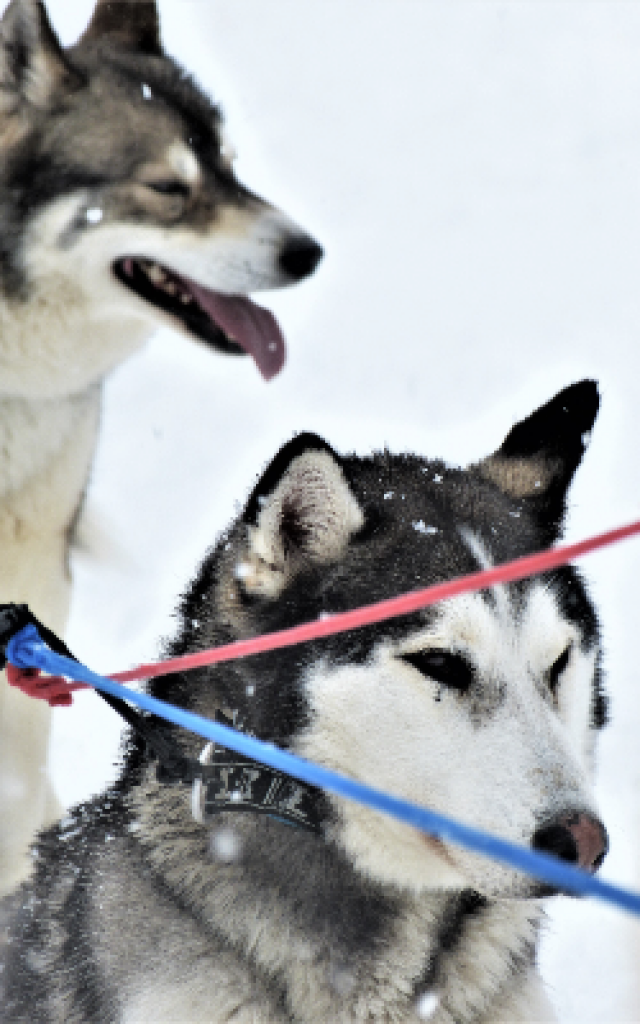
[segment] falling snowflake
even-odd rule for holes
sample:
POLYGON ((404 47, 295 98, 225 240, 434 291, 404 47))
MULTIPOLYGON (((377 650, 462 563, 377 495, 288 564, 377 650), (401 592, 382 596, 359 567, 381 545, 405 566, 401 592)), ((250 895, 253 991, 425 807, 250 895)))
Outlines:
POLYGON ((351 994, 356 984, 356 979, 352 971, 342 965, 334 965, 329 968, 329 983, 332 989, 339 995, 344 998, 351 994))
POLYGON ((215 859, 223 863, 231 863, 240 859, 242 849, 242 842, 237 832, 230 828, 221 828, 211 833, 210 840, 210 852, 215 859))
POLYGON ((440 1001, 439 996, 434 992, 430 991, 426 991, 419 996, 415 1005, 416 1013, 419 1019, 424 1020, 430 1019, 434 1014, 438 1008, 440 1001))
POLYGON ((437 533, 438 529, 431 525, 426 525, 423 520, 413 521, 412 524, 413 528, 418 532, 425 535, 432 535, 437 533))

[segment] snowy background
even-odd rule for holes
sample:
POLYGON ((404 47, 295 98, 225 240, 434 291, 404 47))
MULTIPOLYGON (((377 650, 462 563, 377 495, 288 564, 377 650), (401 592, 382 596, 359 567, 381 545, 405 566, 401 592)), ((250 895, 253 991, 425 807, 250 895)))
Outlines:
MULTIPOLYGON (((171 632, 174 601, 204 552, 234 513, 266 461, 295 430, 312 429, 343 450, 409 449, 464 464, 496 448, 511 425, 570 381, 589 375, 600 380, 604 405, 573 493, 568 538, 574 539, 639 516, 640 368, 640 4, 614 2, 464 2, 452 0, 160 0, 165 44, 223 104, 238 152, 240 177, 307 227, 326 246, 326 258, 315 277, 290 292, 265 296, 289 339, 289 361, 282 375, 266 386, 250 361, 219 358, 167 330, 112 377, 107 387, 103 433, 89 497, 89 516, 102 522, 104 554, 76 556, 74 605, 68 638, 71 648, 97 670, 116 670, 156 654, 158 638, 171 632)), ((635 679, 638 626, 633 574, 640 563, 640 544, 633 541, 583 562, 603 618, 614 719, 600 745, 599 796, 613 846, 602 876, 640 888, 640 696, 635 679)), ((640 924, 592 902, 555 901, 542 955, 543 971, 563 1023, 640 1022, 640 924)), ((77 697, 73 711, 57 711, 52 751, 54 778, 64 801, 76 801, 97 790, 112 773, 120 725, 92 694, 77 697)), ((66 43, 75 40, 89 16, 92 0, 50 0, 51 17, 66 43)))

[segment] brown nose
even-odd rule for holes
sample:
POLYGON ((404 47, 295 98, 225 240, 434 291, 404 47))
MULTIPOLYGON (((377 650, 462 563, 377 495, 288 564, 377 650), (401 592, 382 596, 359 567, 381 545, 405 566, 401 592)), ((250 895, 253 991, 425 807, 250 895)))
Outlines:
POLYGON ((553 855, 562 860, 574 864, 593 875, 600 867, 608 851, 608 835, 602 823, 595 817, 585 812, 569 812, 561 814, 544 824, 534 835, 532 845, 535 850, 553 855))

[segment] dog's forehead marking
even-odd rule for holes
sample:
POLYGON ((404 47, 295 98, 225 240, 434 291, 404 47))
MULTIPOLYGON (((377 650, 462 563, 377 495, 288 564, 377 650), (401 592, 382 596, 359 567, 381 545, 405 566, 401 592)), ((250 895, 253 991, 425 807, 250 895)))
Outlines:
POLYGON ((429 611, 429 625, 407 636, 400 646, 402 652, 437 647, 465 651, 482 670, 494 671, 497 666, 518 678, 524 668, 538 676, 546 671, 571 643, 580 648, 579 630, 563 616, 556 594, 544 583, 535 579, 527 589, 523 604, 514 605, 509 599, 506 586, 499 586, 495 601, 487 602, 481 592, 470 593, 446 600, 429 611))
POLYGON ((200 165, 193 151, 185 143, 180 140, 175 140, 168 148, 166 152, 166 159, 168 163, 180 178, 188 185, 194 185, 200 180, 202 173, 200 165))
MULTIPOLYGON (((459 534, 465 545, 479 564, 480 570, 485 571, 494 568, 494 563, 487 549, 479 537, 468 528, 460 527, 459 534)), ((489 592, 492 596, 499 614, 504 615, 508 609, 509 601, 506 588, 500 584, 495 584, 484 593, 489 592)))

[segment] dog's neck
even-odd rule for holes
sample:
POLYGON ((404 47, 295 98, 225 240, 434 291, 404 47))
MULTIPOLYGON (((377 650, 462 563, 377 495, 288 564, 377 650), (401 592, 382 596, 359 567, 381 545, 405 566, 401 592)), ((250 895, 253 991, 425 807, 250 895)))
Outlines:
POLYGON ((400 1013, 407 999, 435 989, 462 1019, 466 998, 480 1005, 495 997, 498 987, 513 976, 513 963, 522 973, 529 969, 536 945, 541 909, 535 900, 482 901, 471 892, 441 889, 414 891, 377 881, 358 871, 333 841, 255 815, 241 814, 226 816, 208 832, 185 815, 185 796, 179 789, 159 785, 150 769, 143 784, 130 789, 126 799, 134 824, 129 828, 149 867, 182 902, 187 890, 191 911, 234 949, 249 950, 256 965, 279 979, 302 1018, 310 987, 319 1001, 317 1020, 335 1020, 339 1004, 345 1019, 358 1020, 358 1006, 370 1004, 372 997, 384 1002, 384 1019, 406 1019, 400 1013), (379 961, 379 941, 384 938, 385 959, 392 962, 389 985, 381 989, 375 976, 379 961), (277 906, 288 914, 286 929, 281 914, 255 913, 277 893, 277 906), (495 955, 494 972, 480 968, 488 940, 495 955), (335 966, 335 986, 330 976, 335 966), (292 956, 292 949, 305 954, 292 956))
POLYGON ((94 387, 106 374, 139 348, 153 332, 153 323, 123 310, 110 309, 108 303, 96 304, 68 276, 49 276, 45 285, 33 286, 28 296, 0 299, 0 398, 19 398, 35 402, 80 394, 94 387))

